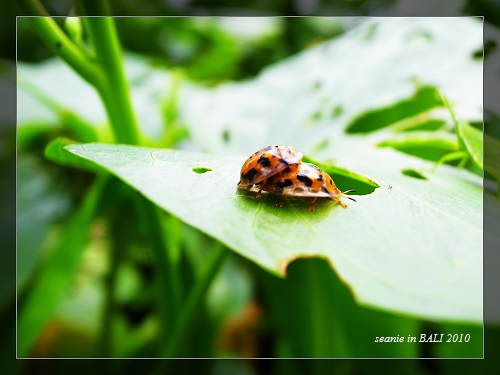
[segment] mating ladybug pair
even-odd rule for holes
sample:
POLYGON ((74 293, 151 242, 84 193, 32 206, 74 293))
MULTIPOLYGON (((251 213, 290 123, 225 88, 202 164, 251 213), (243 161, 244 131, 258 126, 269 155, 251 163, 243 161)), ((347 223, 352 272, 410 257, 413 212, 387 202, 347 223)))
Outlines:
MULTIPOLYGON (((303 154, 290 146, 272 145, 256 152, 242 165, 238 187, 258 191, 256 197, 260 199, 262 190, 284 196, 312 197, 314 198, 309 207, 309 211, 314 211, 314 203, 318 197, 336 200, 344 209, 348 206, 339 199, 343 196, 354 201, 354 199, 344 194, 356 191, 351 189, 343 193, 338 189, 330 176, 314 164, 301 162, 303 154)), ((283 204, 283 198, 277 204, 280 208, 283 204)))

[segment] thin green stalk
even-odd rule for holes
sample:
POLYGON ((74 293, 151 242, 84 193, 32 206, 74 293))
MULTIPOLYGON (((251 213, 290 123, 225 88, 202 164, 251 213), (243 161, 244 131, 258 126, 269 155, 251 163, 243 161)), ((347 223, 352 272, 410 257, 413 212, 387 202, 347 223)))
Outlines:
POLYGON ((113 208, 113 210, 109 218, 110 226, 111 243, 108 256, 109 262, 109 269, 105 279, 105 297, 101 330, 96 347, 96 357, 113 357, 114 353, 113 342, 114 342, 113 321, 113 317, 116 306, 116 292, 118 268, 122 258, 121 255, 131 241, 131 235, 133 231, 131 227, 131 220, 126 216, 130 211, 126 200, 120 200, 113 208))
POLYGON ((170 266, 171 280, 175 282, 172 286, 172 313, 174 317, 178 316, 181 304, 182 284, 182 278, 180 272, 180 263, 181 253, 180 244, 181 228, 182 222, 177 217, 170 215, 161 221, 164 225, 163 233, 168 233, 165 239, 168 249, 168 255, 170 259, 170 266))
POLYGON ((212 250, 208 260, 205 265, 200 277, 195 283, 189 294, 188 298, 182 308, 176 320, 174 328, 162 353, 162 357, 167 358, 173 358, 175 357, 184 337, 186 337, 187 332, 199 306, 203 300, 209 287, 221 266, 228 252, 226 248, 218 241, 212 250))
MULTIPOLYGON (((107 111, 109 119, 118 143, 136 144, 140 144, 140 137, 137 123, 130 99, 129 87, 125 75, 122 61, 122 57, 120 44, 113 19, 110 17, 90 17, 84 19, 88 35, 98 64, 101 68, 106 78, 104 85, 98 89, 107 111)), ((109 14, 109 6, 107 1, 80 1, 79 6, 86 15, 99 14, 109 14)))
POLYGON ((118 143, 139 144, 140 138, 137 124, 131 103, 128 84, 125 75, 121 58, 121 51, 113 19, 97 17, 86 19, 87 29, 92 42, 98 63, 101 67, 106 77, 106 85, 98 90, 100 94, 105 106, 114 132, 118 143))
MULTIPOLYGON (((86 52, 73 43, 70 39, 59 27, 52 18, 46 17, 47 13, 38 0, 20 0, 27 13, 42 17, 28 18, 42 39, 53 52, 58 55, 86 80, 95 87, 102 99, 112 128, 115 135, 115 141, 119 143, 134 144, 140 144, 140 134, 131 103, 128 84, 125 76, 122 62, 121 49, 114 23, 112 18, 94 17, 84 19, 95 56, 95 61, 91 60, 86 52)), ((97 11, 107 12, 109 7, 107 1, 79 1, 80 6, 86 14, 93 13, 97 11)))
POLYGON ((164 230, 161 223, 161 212, 159 208, 147 199, 139 195, 134 195, 135 203, 141 218, 141 222, 145 223, 149 235, 151 252, 153 264, 155 268, 155 282, 160 321, 159 340, 159 344, 160 348, 164 346, 165 342, 172 332, 173 323, 175 318, 174 312, 178 310, 178 306, 175 305, 175 289, 179 287, 179 280, 175 280, 175 273, 171 271, 174 266, 167 252, 168 248, 164 230))
POLYGON ((113 242, 110 247, 109 261, 110 267, 105 278, 104 304, 101 323, 101 327, 95 350, 95 357, 99 357, 108 358, 113 357, 114 350, 112 345, 114 336, 112 327, 113 315, 116 304, 115 294, 116 288, 116 280, 119 261, 120 248, 119 250, 116 241, 116 236, 112 233, 113 242))
MULTIPOLYGON (((96 86, 103 80, 102 73, 96 64, 81 50, 75 45, 59 27, 56 23, 53 18, 45 17, 30 17, 26 19, 35 29, 43 41, 52 52, 59 56, 83 78, 94 86, 96 86)), ((21 4, 28 9, 39 9, 32 4, 38 4, 37 0, 21 0, 21 4)))

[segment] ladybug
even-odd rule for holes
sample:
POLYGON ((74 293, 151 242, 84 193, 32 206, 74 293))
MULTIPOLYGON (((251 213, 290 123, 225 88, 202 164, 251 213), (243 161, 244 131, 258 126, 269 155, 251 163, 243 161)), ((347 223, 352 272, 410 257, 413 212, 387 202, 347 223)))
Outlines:
MULTIPOLYGON (((252 189, 263 185, 267 179, 273 176, 278 176, 281 182, 281 172, 288 168, 293 164, 299 163, 302 159, 303 153, 296 151, 292 146, 271 145, 256 152, 246 160, 241 169, 240 176, 240 180, 238 184, 238 188, 252 189)), ((260 188, 257 197, 260 197, 260 188)))
MULTIPOLYGON (((318 197, 325 198, 334 200, 340 204, 344 209, 348 206, 339 199, 343 196, 354 201, 352 197, 347 196, 346 193, 351 192, 355 192, 355 190, 350 190, 342 192, 337 188, 332 178, 325 172, 315 165, 310 163, 297 163, 285 169, 280 176, 275 175, 268 179, 259 187, 261 190, 285 196, 310 197, 314 198, 310 204, 309 211, 314 211, 314 203, 318 197)), ((283 198, 276 205, 280 207, 283 205, 283 198)))

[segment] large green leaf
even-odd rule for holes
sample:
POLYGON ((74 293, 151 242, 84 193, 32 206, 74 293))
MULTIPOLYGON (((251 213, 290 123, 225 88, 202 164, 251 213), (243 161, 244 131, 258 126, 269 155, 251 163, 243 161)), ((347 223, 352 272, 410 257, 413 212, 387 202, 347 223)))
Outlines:
POLYGON ((65 146, 71 153, 92 161, 125 181, 161 207, 193 226, 221 241, 237 252, 274 273, 284 275, 288 264, 297 257, 319 256, 328 259, 341 278, 353 291, 357 300, 367 305, 430 319, 482 322, 482 182, 480 178, 466 171, 446 166, 424 180, 409 177, 400 172, 408 166, 418 169, 433 166, 428 162, 388 149, 369 147, 361 140, 356 149, 356 158, 341 158, 342 164, 357 172, 364 173, 380 185, 372 194, 359 196, 345 210, 332 201, 317 201, 315 213, 307 210, 309 199, 289 199, 282 208, 276 207, 277 198, 267 194, 261 200, 237 190, 236 185, 245 155, 221 156, 200 153, 104 144, 85 144, 65 146))
MULTIPOLYGON (((71 151, 111 171, 159 205, 195 227, 220 240, 236 251, 273 272, 283 274, 288 263, 295 257, 317 255, 326 257, 361 303, 426 318, 481 322, 482 232, 481 178, 445 165, 433 173, 429 172, 433 164, 424 160, 427 152, 415 152, 410 156, 391 148, 376 147, 380 142, 395 138, 388 127, 423 115, 429 121, 447 121, 450 117, 435 116, 433 110, 440 110, 440 102, 431 98, 436 88, 450 100, 460 117, 472 122, 482 119, 482 62, 471 57, 482 42, 481 22, 473 19, 371 19, 339 38, 309 49, 285 61, 267 68, 253 80, 226 83, 210 89, 186 83, 170 86, 172 76, 135 58, 127 58, 127 73, 132 85, 133 101, 144 132, 156 137, 160 132, 162 120, 158 102, 174 86, 173 101, 180 107, 172 120, 189 128, 191 141, 183 146, 206 151, 210 154, 94 144, 69 146, 71 151), (333 202, 321 201, 316 204, 316 212, 307 212, 308 203, 298 199, 288 201, 282 209, 275 207, 277 198, 268 196, 259 201, 236 190, 239 169, 246 157, 261 147, 276 143, 292 145, 325 166, 331 161, 347 171, 352 171, 379 186, 372 194, 367 188, 345 211, 333 202), (388 115, 388 120, 357 134, 346 134, 346 126, 382 112, 388 115)), ((70 96, 54 88, 54 99, 89 122, 104 122, 100 105, 89 103, 83 87, 80 95, 75 81, 70 96)), ((61 76, 73 74, 52 62, 41 70, 19 67, 23 74, 40 87, 66 82, 61 76)), ((63 154, 58 151, 65 142, 58 142, 46 153, 63 162, 63 154)), ((27 100, 20 100, 20 113, 29 113, 27 100)), ((350 189, 351 180, 337 181, 342 190, 350 189)), ((67 158, 65 163, 80 164, 73 158, 67 158)), ((449 142, 441 142, 436 149, 443 149, 449 142)), ((417 143, 424 144, 417 135, 411 135, 417 143)), ((494 230, 488 236, 499 237, 494 230)))
POLYGON ((337 149, 345 137, 338 138, 337 128, 348 129, 353 138, 366 134, 382 133, 385 127, 415 116, 429 114, 428 120, 451 120, 437 92, 442 93, 452 104, 457 116, 468 121, 482 121, 482 60, 473 59, 473 54, 482 44, 482 26, 479 19, 424 18, 418 19, 394 18, 390 19, 370 19, 336 39, 317 45, 277 64, 267 67, 255 79, 242 82, 229 82, 208 90, 197 85, 183 85, 180 90, 180 121, 188 125, 193 141, 197 148, 207 152, 232 154, 242 152, 248 155, 266 144, 289 144, 318 159, 324 160, 338 155, 337 149))

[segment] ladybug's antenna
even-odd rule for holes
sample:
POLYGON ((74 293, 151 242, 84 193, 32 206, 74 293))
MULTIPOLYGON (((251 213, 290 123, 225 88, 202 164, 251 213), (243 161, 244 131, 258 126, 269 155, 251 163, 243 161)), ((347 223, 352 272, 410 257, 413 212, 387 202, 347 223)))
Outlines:
POLYGON ((346 195, 346 193, 352 192, 356 192, 357 191, 353 189, 349 189, 351 190, 348 190, 344 192, 342 192, 342 195, 351 200, 355 202, 357 201, 353 198, 346 195))

